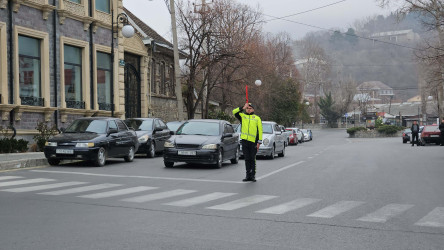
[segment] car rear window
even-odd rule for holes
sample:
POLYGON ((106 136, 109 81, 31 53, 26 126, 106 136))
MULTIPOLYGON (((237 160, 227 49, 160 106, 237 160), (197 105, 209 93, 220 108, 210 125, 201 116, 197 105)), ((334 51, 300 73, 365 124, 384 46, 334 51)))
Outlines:
POLYGON ((435 132, 439 131, 438 128, 438 126, 433 125, 431 126, 425 126, 424 129, 425 132, 435 132))

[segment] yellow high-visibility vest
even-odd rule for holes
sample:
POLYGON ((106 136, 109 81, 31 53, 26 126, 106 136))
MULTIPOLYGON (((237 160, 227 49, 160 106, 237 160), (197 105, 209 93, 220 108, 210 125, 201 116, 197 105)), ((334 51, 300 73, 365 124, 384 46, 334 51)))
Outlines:
POLYGON ((242 112, 242 109, 239 107, 232 111, 234 115, 238 114, 241 118, 241 139, 249 141, 254 142, 262 143, 262 122, 260 117, 254 114, 249 115, 242 112))

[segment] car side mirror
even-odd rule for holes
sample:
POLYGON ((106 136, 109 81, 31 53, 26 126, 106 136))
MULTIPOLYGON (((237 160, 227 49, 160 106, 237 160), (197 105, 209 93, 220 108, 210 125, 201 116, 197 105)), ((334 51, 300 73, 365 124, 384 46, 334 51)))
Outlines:
POLYGON ((227 134, 223 134, 222 138, 224 138, 233 137, 233 133, 225 133, 227 134))
POLYGON ((108 131, 108 135, 113 134, 118 132, 119 131, 115 128, 110 128, 108 131))
POLYGON ((276 131, 275 134, 280 135, 283 133, 280 131, 276 131))
POLYGON ((169 134, 171 135, 175 135, 177 133, 174 131, 170 131, 169 134))

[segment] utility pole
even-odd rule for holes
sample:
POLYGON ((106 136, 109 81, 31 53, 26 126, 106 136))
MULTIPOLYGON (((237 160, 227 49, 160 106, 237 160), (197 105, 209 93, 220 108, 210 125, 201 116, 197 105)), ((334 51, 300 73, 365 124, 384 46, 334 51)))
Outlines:
POLYGON ((178 104, 177 106, 178 110, 178 120, 181 121, 184 119, 183 110, 183 99, 182 94, 181 77, 179 61, 178 41, 177 34, 176 20, 175 11, 175 5, 174 0, 170 0, 170 8, 171 20, 173 37, 174 57, 175 79, 175 91, 178 104))

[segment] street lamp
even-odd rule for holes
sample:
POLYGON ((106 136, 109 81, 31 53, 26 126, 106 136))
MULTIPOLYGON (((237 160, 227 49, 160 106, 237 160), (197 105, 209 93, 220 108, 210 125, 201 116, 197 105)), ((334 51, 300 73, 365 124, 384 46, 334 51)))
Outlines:
POLYGON ((110 76, 111 84, 110 88, 111 94, 111 117, 114 117, 114 109, 115 111, 114 102, 114 63, 115 65, 114 59, 115 55, 114 48, 114 36, 115 32, 117 35, 116 40, 117 38, 117 45, 118 43, 118 33, 119 29, 118 27, 119 23, 123 23, 124 25, 122 29, 122 35, 127 38, 132 38, 135 32, 134 28, 129 24, 127 14, 123 13, 123 12, 117 15, 116 18, 116 22, 114 22, 114 8, 112 8, 111 13, 112 21, 112 25, 111 29, 112 33, 111 42, 111 78, 110 76), (116 23, 116 29, 113 28, 116 23))

